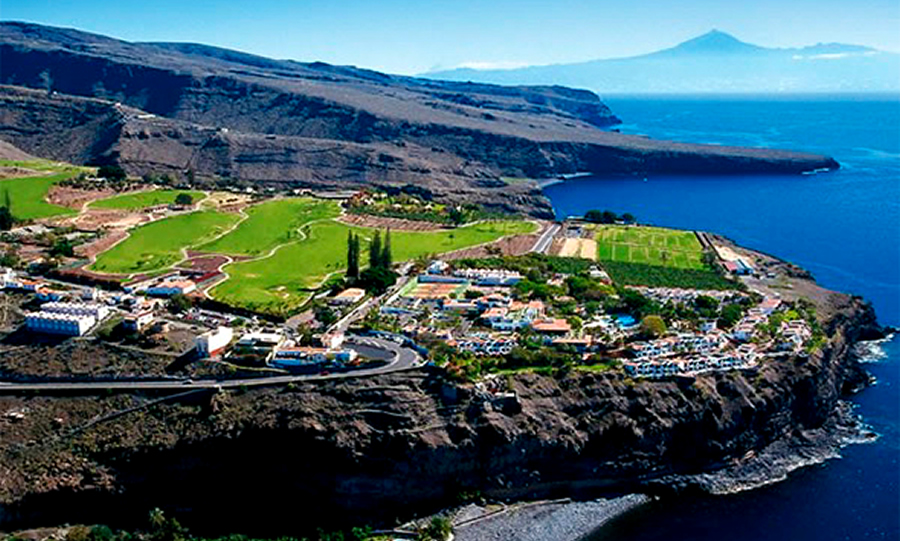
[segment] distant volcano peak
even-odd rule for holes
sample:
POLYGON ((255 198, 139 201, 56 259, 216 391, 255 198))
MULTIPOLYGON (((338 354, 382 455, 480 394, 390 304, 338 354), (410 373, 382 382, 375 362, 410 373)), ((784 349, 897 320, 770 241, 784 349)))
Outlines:
POLYGON ((714 29, 702 35, 684 42, 664 52, 673 53, 696 54, 728 54, 749 52, 761 50, 761 47, 744 42, 725 32, 714 29))

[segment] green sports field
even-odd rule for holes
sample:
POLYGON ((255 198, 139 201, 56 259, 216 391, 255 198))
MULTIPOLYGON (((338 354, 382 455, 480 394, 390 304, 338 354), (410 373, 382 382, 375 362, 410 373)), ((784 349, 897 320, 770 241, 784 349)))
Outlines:
POLYGON ((51 204, 46 201, 46 197, 51 187, 55 184, 72 177, 87 169, 44 160, 26 161, 0 160, 0 166, 19 167, 50 173, 46 175, 22 177, 0 180, 0 204, 4 204, 4 200, 8 194, 12 214, 18 220, 30 220, 74 214, 74 210, 61 206, 51 204))
MULTIPOLYGON (((348 231, 352 230, 359 234, 362 240, 361 252, 364 260, 368 242, 374 234, 374 230, 352 227, 335 221, 326 221, 312 224, 303 228, 304 239, 281 247, 269 257, 252 261, 230 264, 224 270, 231 278, 209 291, 215 299, 233 305, 261 312, 283 315, 289 314, 304 303, 310 295, 308 289, 317 287, 329 274, 343 271, 346 263, 346 242, 348 231)), ((507 235, 533 232, 536 225, 523 221, 486 222, 447 231, 421 232, 398 231, 391 233, 392 250, 395 261, 404 261, 428 254, 439 254, 492 241, 507 235)))
POLYGON ((640 226, 597 225, 595 239, 597 240, 598 260, 631 263, 635 263, 673 268, 692 269, 704 269, 702 258, 702 247, 693 232, 640 226))
POLYGON ((183 259, 183 249, 206 242, 220 235, 239 220, 239 215, 208 211, 203 211, 171 217, 138 227, 132 230, 128 238, 99 255, 91 270, 107 273, 128 274, 149 272, 164 269, 183 259))
POLYGON ((193 202, 196 203, 207 197, 202 191, 183 190, 152 190, 135 193, 124 194, 92 202, 90 207, 97 208, 135 210, 161 205, 167 205, 175 203, 176 198, 182 194, 186 194, 192 197, 193 202))
POLYGON ((250 207, 246 212, 248 216, 235 230, 214 241, 199 247, 199 251, 232 255, 247 255, 252 256, 264 254, 279 246, 300 238, 297 230, 302 225, 318 220, 336 218, 341 211, 335 202, 317 200, 309 198, 288 198, 269 201, 250 207))

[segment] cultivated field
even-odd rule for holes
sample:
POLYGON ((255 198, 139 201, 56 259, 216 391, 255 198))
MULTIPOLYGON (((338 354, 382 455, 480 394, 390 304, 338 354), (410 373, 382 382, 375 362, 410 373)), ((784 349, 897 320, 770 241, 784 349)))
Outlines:
POLYGON ((279 246, 300 238, 298 230, 302 225, 318 220, 335 218, 341 213, 337 203, 306 198, 290 198, 273 200, 252 206, 246 210, 248 218, 232 231, 224 236, 198 248, 202 252, 253 256, 267 253, 279 246))
POLYGON ((129 237, 109 250, 99 255, 90 270, 107 273, 120 274, 142 273, 162 270, 171 266, 184 258, 183 249, 209 241, 221 234, 236 223, 240 217, 236 215, 209 211, 203 211, 175 216, 147 224, 131 230, 129 237))
MULTIPOLYGON (((224 270, 231 278, 209 291, 212 297, 225 303, 262 312, 286 315, 304 303, 310 295, 309 289, 317 287, 329 274, 343 272, 346 261, 346 242, 348 231, 352 230, 359 234, 362 240, 361 251, 364 263, 367 245, 374 232, 372 229, 356 228, 334 221, 316 222, 302 229, 304 236, 302 240, 280 247, 269 257, 228 265, 224 270)), ((536 228, 534 224, 522 221, 483 222, 457 229, 431 232, 396 231, 391 233, 392 250, 395 261, 404 261, 428 254, 437 254, 492 241, 506 235, 527 233, 536 228)))
POLYGON ((705 269, 702 259, 702 247, 693 232, 649 227, 596 225, 597 258, 602 261, 610 261, 628 263, 634 263, 682 269, 705 269))
POLYGON ((184 190, 151 190, 141 192, 124 194, 92 202, 90 206, 96 208, 131 210, 138 210, 154 206, 174 204, 177 197, 182 194, 186 194, 192 197, 193 202, 196 203, 207 197, 202 191, 184 190))
POLYGON ((558 255, 564 257, 580 257, 586 259, 597 260, 597 243, 594 239, 574 238, 566 238, 563 242, 560 251, 558 255))
POLYGON ((5 204, 3 200, 8 193, 12 215, 19 220, 32 220, 57 216, 74 214, 73 210, 65 207, 48 203, 46 198, 51 186, 89 169, 44 160, 24 161, 0 160, 0 167, 19 168, 42 173, 41 174, 0 180, 0 204, 5 204))

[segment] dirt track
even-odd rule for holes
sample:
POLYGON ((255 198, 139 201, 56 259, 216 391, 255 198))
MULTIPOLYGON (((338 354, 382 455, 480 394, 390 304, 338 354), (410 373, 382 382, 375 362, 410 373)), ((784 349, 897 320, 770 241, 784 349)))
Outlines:
POLYGON ((446 229, 443 225, 437 223, 420 221, 415 221, 403 219, 377 216, 352 214, 344 214, 337 220, 347 224, 361 227, 411 231, 430 231, 446 229))
POLYGON ((495 250, 499 250, 502 255, 523 255, 531 251, 543 231, 550 226, 550 222, 539 222, 541 226, 537 232, 531 234, 511 236, 489 244, 459 250, 442 255, 441 258, 447 260, 467 258, 478 258, 491 256, 495 250))
POLYGON ((77 210, 81 209, 89 202, 113 196, 118 193, 111 189, 103 190, 85 190, 67 187, 66 186, 54 185, 50 189, 47 195, 47 201, 52 204, 58 205, 77 210))

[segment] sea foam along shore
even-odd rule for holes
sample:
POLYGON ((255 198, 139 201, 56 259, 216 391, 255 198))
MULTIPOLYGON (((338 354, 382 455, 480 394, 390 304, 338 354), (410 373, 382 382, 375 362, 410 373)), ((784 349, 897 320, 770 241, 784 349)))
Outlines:
POLYGON ((711 494, 730 494, 754 489, 785 480, 795 470, 822 463, 830 459, 839 458, 841 449, 851 444, 869 443, 877 440, 879 436, 854 412, 854 405, 845 401, 840 401, 829 419, 819 428, 797 431, 779 439, 760 451, 719 470, 701 474, 664 476, 647 483, 651 493, 664 494, 680 493, 686 490, 699 491, 711 494))
POLYGON ((520 541, 575 541, 584 537, 618 516, 650 501, 648 496, 637 494, 632 494, 616 498, 581 501, 559 500, 555 501, 515 504, 493 513, 483 507, 471 505, 460 510, 456 516, 454 532, 456 541, 506 541, 513 539, 520 541))

